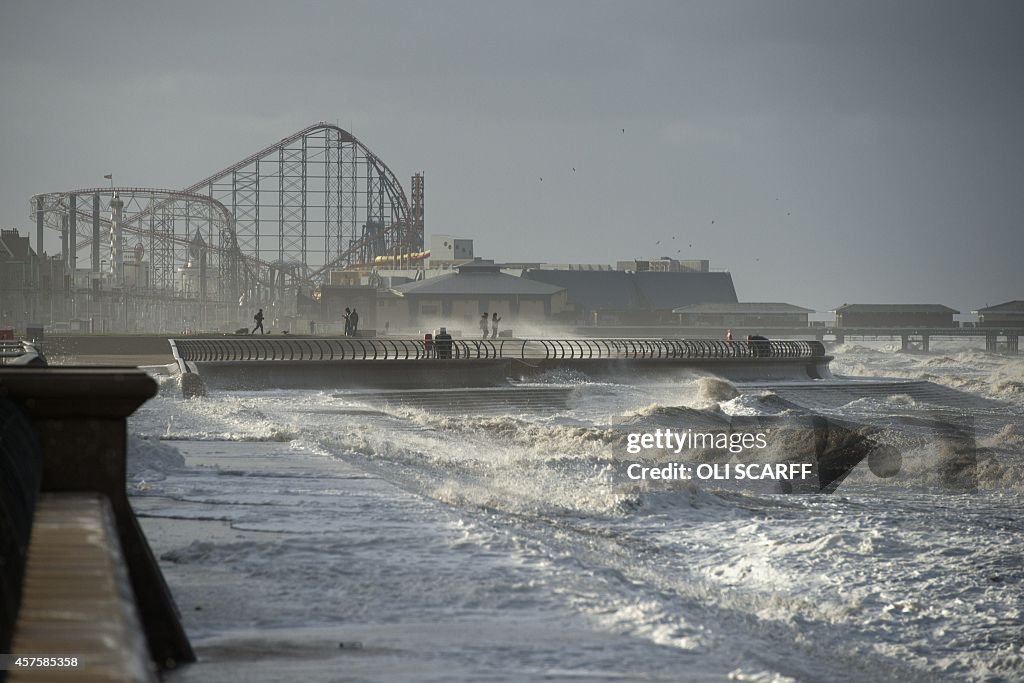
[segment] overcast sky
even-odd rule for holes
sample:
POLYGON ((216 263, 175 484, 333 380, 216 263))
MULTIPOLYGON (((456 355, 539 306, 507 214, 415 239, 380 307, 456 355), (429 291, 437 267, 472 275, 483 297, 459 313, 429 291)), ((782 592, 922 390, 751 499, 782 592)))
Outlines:
MULTIPOLYGON (((184 187, 311 123, 326 119, 352 131, 389 165, 407 188, 412 172, 426 173, 426 231, 474 238, 477 256, 506 260, 613 263, 619 259, 665 255, 707 259, 732 272, 740 300, 792 302, 824 312, 846 302, 919 302, 948 304, 963 312, 1024 295, 1024 2, 775 1, 714 2, 60 2, 0 0, 0 224, 34 234, 28 200, 35 193, 99 185, 110 171, 121 185, 184 187)), ((46 248, 59 252, 59 234, 51 233, 46 248)))

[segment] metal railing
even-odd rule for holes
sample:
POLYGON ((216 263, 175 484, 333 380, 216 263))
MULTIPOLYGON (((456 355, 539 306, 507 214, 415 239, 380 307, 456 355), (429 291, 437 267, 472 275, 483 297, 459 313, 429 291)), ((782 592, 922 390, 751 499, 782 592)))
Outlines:
MULTIPOLYGON (((824 344, 816 341, 791 341, 729 342, 717 340, 651 339, 591 339, 545 339, 451 340, 451 359, 577 360, 608 359, 677 360, 734 359, 809 359, 825 357, 824 344)), ((185 362, 392 360, 413 360, 438 358, 441 347, 435 339, 429 346, 421 339, 295 338, 252 338, 169 339, 177 358, 185 362)))
POLYGON ((33 363, 34 365, 45 364, 45 358, 39 363, 36 359, 42 359, 42 355, 38 351, 33 343, 25 341, 7 340, 0 340, 0 366, 7 365, 24 365, 31 361, 37 361, 33 363))

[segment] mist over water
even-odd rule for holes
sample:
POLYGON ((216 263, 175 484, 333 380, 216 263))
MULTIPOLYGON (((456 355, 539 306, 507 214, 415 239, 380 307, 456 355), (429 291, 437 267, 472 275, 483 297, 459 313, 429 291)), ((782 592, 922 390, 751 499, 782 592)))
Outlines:
MULTIPOLYGON (((415 396, 346 392, 236 392, 187 401, 177 398, 172 380, 131 421, 136 474, 134 503, 151 519, 215 519, 231 532, 208 540, 157 538, 181 603, 174 579, 225 571, 258 585, 280 621, 306 630, 431 621, 460 644, 441 646, 424 634, 402 636, 425 647, 454 647, 443 674, 424 669, 418 680, 476 680, 502 670, 496 681, 579 675, 677 681, 681 672, 740 680, 1018 680, 1024 675, 1021 543, 1024 494, 1024 361, 951 344, 929 354, 904 354, 875 343, 836 348, 833 372, 850 377, 820 382, 735 383, 689 374, 641 384, 595 381, 577 373, 556 372, 510 391, 428 392, 415 396), (628 432, 696 428, 739 417, 812 414, 883 427, 903 456, 898 475, 881 480, 862 463, 833 495, 787 495, 702 482, 634 482, 623 476, 628 432), (976 465, 962 481, 947 467, 956 450, 933 425, 969 417, 976 465), (215 462, 220 453, 258 453, 263 465, 183 466, 164 450, 179 446, 215 462), (573 635, 545 648, 526 635, 551 630, 573 635), (458 630, 478 621, 501 625, 502 635, 458 630), (353 495, 352 481, 371 488, 372 496, 353 495), (496 648, 493 637, 522 641, 496 648), (516 403, 515 391, 535 400, 516 403)), ((203 650, 239 639, 228 608, 188 615, 203 650)), ((199 666, 179 680, 203 680, 199 666)), ((284 637, 267 624, 263 638, 284 637)), ((663 463, 670 454, 642 456, 663 463)))

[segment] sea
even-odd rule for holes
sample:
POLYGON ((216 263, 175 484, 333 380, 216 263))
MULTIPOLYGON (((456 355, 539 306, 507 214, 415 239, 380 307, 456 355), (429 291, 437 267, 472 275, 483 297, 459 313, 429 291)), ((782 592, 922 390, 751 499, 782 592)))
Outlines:
POLYGON ((904 352, 890 342, 857 342, 835 347, 832 379, 741 383, 688 372, 612 380, 557 370, 527 384, 490 389, 391 391, 356 390, 215 392, 204 398, 184 399, 174 376, 159 376, 161 392, 128 420, 130 497, 171 590, 199 661, 174 668, 164 680, 185 681, 1024 681, 1024 357, 992 354, 963 342, 933 343, 930 353, 904 352), (719 480, 635 481, 625 474, 628 463, 660 464, 681 457, 671 452, 627 453, 628 434, 690 429, 706 420, 778 415, 821 417, 877 427, 900 453, 899 470, 882 478, 863 462, 831 493, 795 493, 719 480), (947 443, 950 425, 970 440, 970 453, 947 443), (950 457, 970 460, 951 471, 950 457))

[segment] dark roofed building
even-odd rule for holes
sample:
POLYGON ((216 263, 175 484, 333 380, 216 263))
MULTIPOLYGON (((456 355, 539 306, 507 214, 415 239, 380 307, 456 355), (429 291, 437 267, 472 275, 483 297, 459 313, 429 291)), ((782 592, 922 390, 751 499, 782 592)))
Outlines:
POLYGON ((808 316, 813 310, 785 303, 763 303, 746 302, 742 303, 702 303, 676 308, 673 312, 679 316, 680 326, 700 326, 748 328, 797 327, 808 327, 808 316))
POLYGON ((567 290, 568 302, 582 316, 593 311, 607 311, 637 309, 642 305, 632 273, 617 271, 581 271, 536 269, 527 271, 524 275, 524 279, 560 287, 567 290))
POLYGON ((730 272, 637 272, 635 276, 642 304, 650 310, 669 313, 676 307, 700 303, 737 303, 737 298, 730 272))
POLYGON ((954 328, 953 317, 958 311, 943 305, 933 304, 844 304, 833 311, 836 317, 836 326, 846 328, 954 328))
POLYGON ((579 271, 538 269, 527 271, 524 278, 565 288, 575 319, 612 318, 615 322, 629 324, 674 324, 676 320, 671 310, 679 306, 704 302, 736 302, 737 298, 730 273, 671 272, 579 271))
POLYGON ((1015 300, 983 308, 973 312, 978 316, 978 326, 986 328, 1001 327, 1024 328, 1024 300, 1015 300))

